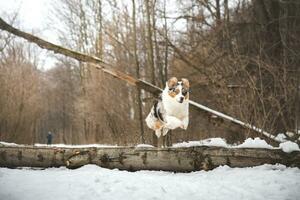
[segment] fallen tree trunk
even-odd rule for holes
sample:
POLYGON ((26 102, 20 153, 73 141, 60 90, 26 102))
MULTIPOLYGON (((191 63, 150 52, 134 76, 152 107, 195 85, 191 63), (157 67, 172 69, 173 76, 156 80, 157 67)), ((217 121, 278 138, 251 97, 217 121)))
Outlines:
POLYGON ((77 168, 87 164, 95 164, 102 167, 111 169, 115 168, 123 170, 133 171, 140 170, 159 170, 179 172, 188 172, 202 170, 210 170, 221 165, 227 165, 231 167, 247 167, 256 166, 264 164, 274 164, 279 163, 287 166, 300 167, 300 152, 286 153, 279 149, 230 148, 201 146, 197 147, 179 148, 163 148, 129 147, 121 147, 99 148, 94 147, 86 148, 64 148, 22 146, 18 147, 0 147, 0 167, 8 167, 12 168, 19 167, 41 167, 41 168, 65 166, 69 168, 77 168))

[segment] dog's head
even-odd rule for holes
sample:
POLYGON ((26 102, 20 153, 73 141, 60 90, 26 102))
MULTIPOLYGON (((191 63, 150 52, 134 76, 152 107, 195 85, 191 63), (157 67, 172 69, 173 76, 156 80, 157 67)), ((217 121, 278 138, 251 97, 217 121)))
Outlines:
POLYGON ((176 77, 172 77, 167 81, 166 88, 168 91, 169 96, 170 96, 176 100, 177 102, 182 103, 185 101, 187 101, 189 98, 189 82, 187 79, 183 78, 180 80, 179 81, 176 77))

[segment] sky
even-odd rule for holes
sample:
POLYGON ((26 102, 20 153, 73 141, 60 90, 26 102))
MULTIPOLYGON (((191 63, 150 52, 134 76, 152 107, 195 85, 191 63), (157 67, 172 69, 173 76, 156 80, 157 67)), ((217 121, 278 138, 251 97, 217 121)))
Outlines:
MULTIPOLYGON (((9 22, 13 15, 13 13, 18 13, 19 23, 13 25, 22 30, 33 34, 55 44, 59 44, 57 32, 53 31, 53 26, 58 26, 58 24, 53 24, 49 16, 51 16, 52 10, 56 0, 0 0, 0 17, 9 22)), ((39 49, 41 52, 40 56, 41 61, 39 67, 46 70, 54 66, 55 60, 46 50, 39 49)), ((177 9, 175 4, 169 3, 173 0, 169 0, 168 10, 173 11, 177 9)), ((183 26, 179 24, 177 24, 178 28, 183 26)), ((172 11, 169 15, 171 16, 172 11)), ((180 23, 179 21, 176 23, 180 23)))
POLYGON ((33 31, 31 30, 40 31, 45 31, 43 30, 47 28, 48 20, 47 16, 49 15, 50 11, 50 2, 52 1, 46 0, 0 0, 0 16, 7 20, 10 16, 11 17, 14 12, 18 12, 19 14, 19 19, 21 20, 21 24, 20 24, 22 29, 26 29, 26 31, 33 31))
MULTIPOLYGON (((16 25, 19 28, 24 31, 32 33, 42 38, 51 42, 57 43, 57 39, 56 34, 53 33, 49 27, 49 15, 51 11, 51 4, 50 6, 51 1, 47 0, 0 0, 0 15, 3 19, 8 21, 13 15, 16 11, 18 14, 18 18, 20 23, 16 25)), ((40 60, 39 65, 40 68, 46 70, 54 66, 55 59, 48 54, 46 50, 39 49, 40 53, 39 56, 40 60)))

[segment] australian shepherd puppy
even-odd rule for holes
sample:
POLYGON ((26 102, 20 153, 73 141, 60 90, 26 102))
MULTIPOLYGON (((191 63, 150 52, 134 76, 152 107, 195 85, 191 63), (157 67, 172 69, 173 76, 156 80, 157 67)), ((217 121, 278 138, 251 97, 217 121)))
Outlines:
POLYGON ((166 86, 163 91, 159 99, 155 103, 147 117, 145 121, 148 127, 154 130, 156 135, 158 138, 162 135, 165 136, 171 128, 171 130, 178 128, 187 129, 189 121, 189 81, 183 77, 180 81, 175 77, 173 77, 166 82, 166 86))

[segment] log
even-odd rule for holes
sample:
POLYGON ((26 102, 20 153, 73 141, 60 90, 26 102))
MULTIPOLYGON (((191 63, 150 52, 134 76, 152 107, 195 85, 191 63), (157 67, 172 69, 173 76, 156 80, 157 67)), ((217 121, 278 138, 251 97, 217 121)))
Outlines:
POLYGON ((278 163, 293 167, 300 167, 300 151, 295 151, 291 153, 286 153, 279 149, 265 149, 243 148, 230 148, 205 146, 178 148, 171 147, 167 148, 137 147, 111 147, 101 148, 97 147, 81 148, 61 148, 45 147, 23 146, 5 146, 0 148, 0 167, 7 167, 11 168, 22 167, 37 167, 41 168, 65 166, 72 169, 80 167, 89 164, 94 164, 106 168, 132 171, 143 170, 158 170, 178 172, 188 172, 202 170, 210 170, 222 165, 227 165, 231 167, 250 167, 265 164, 274 164, 278 163))

